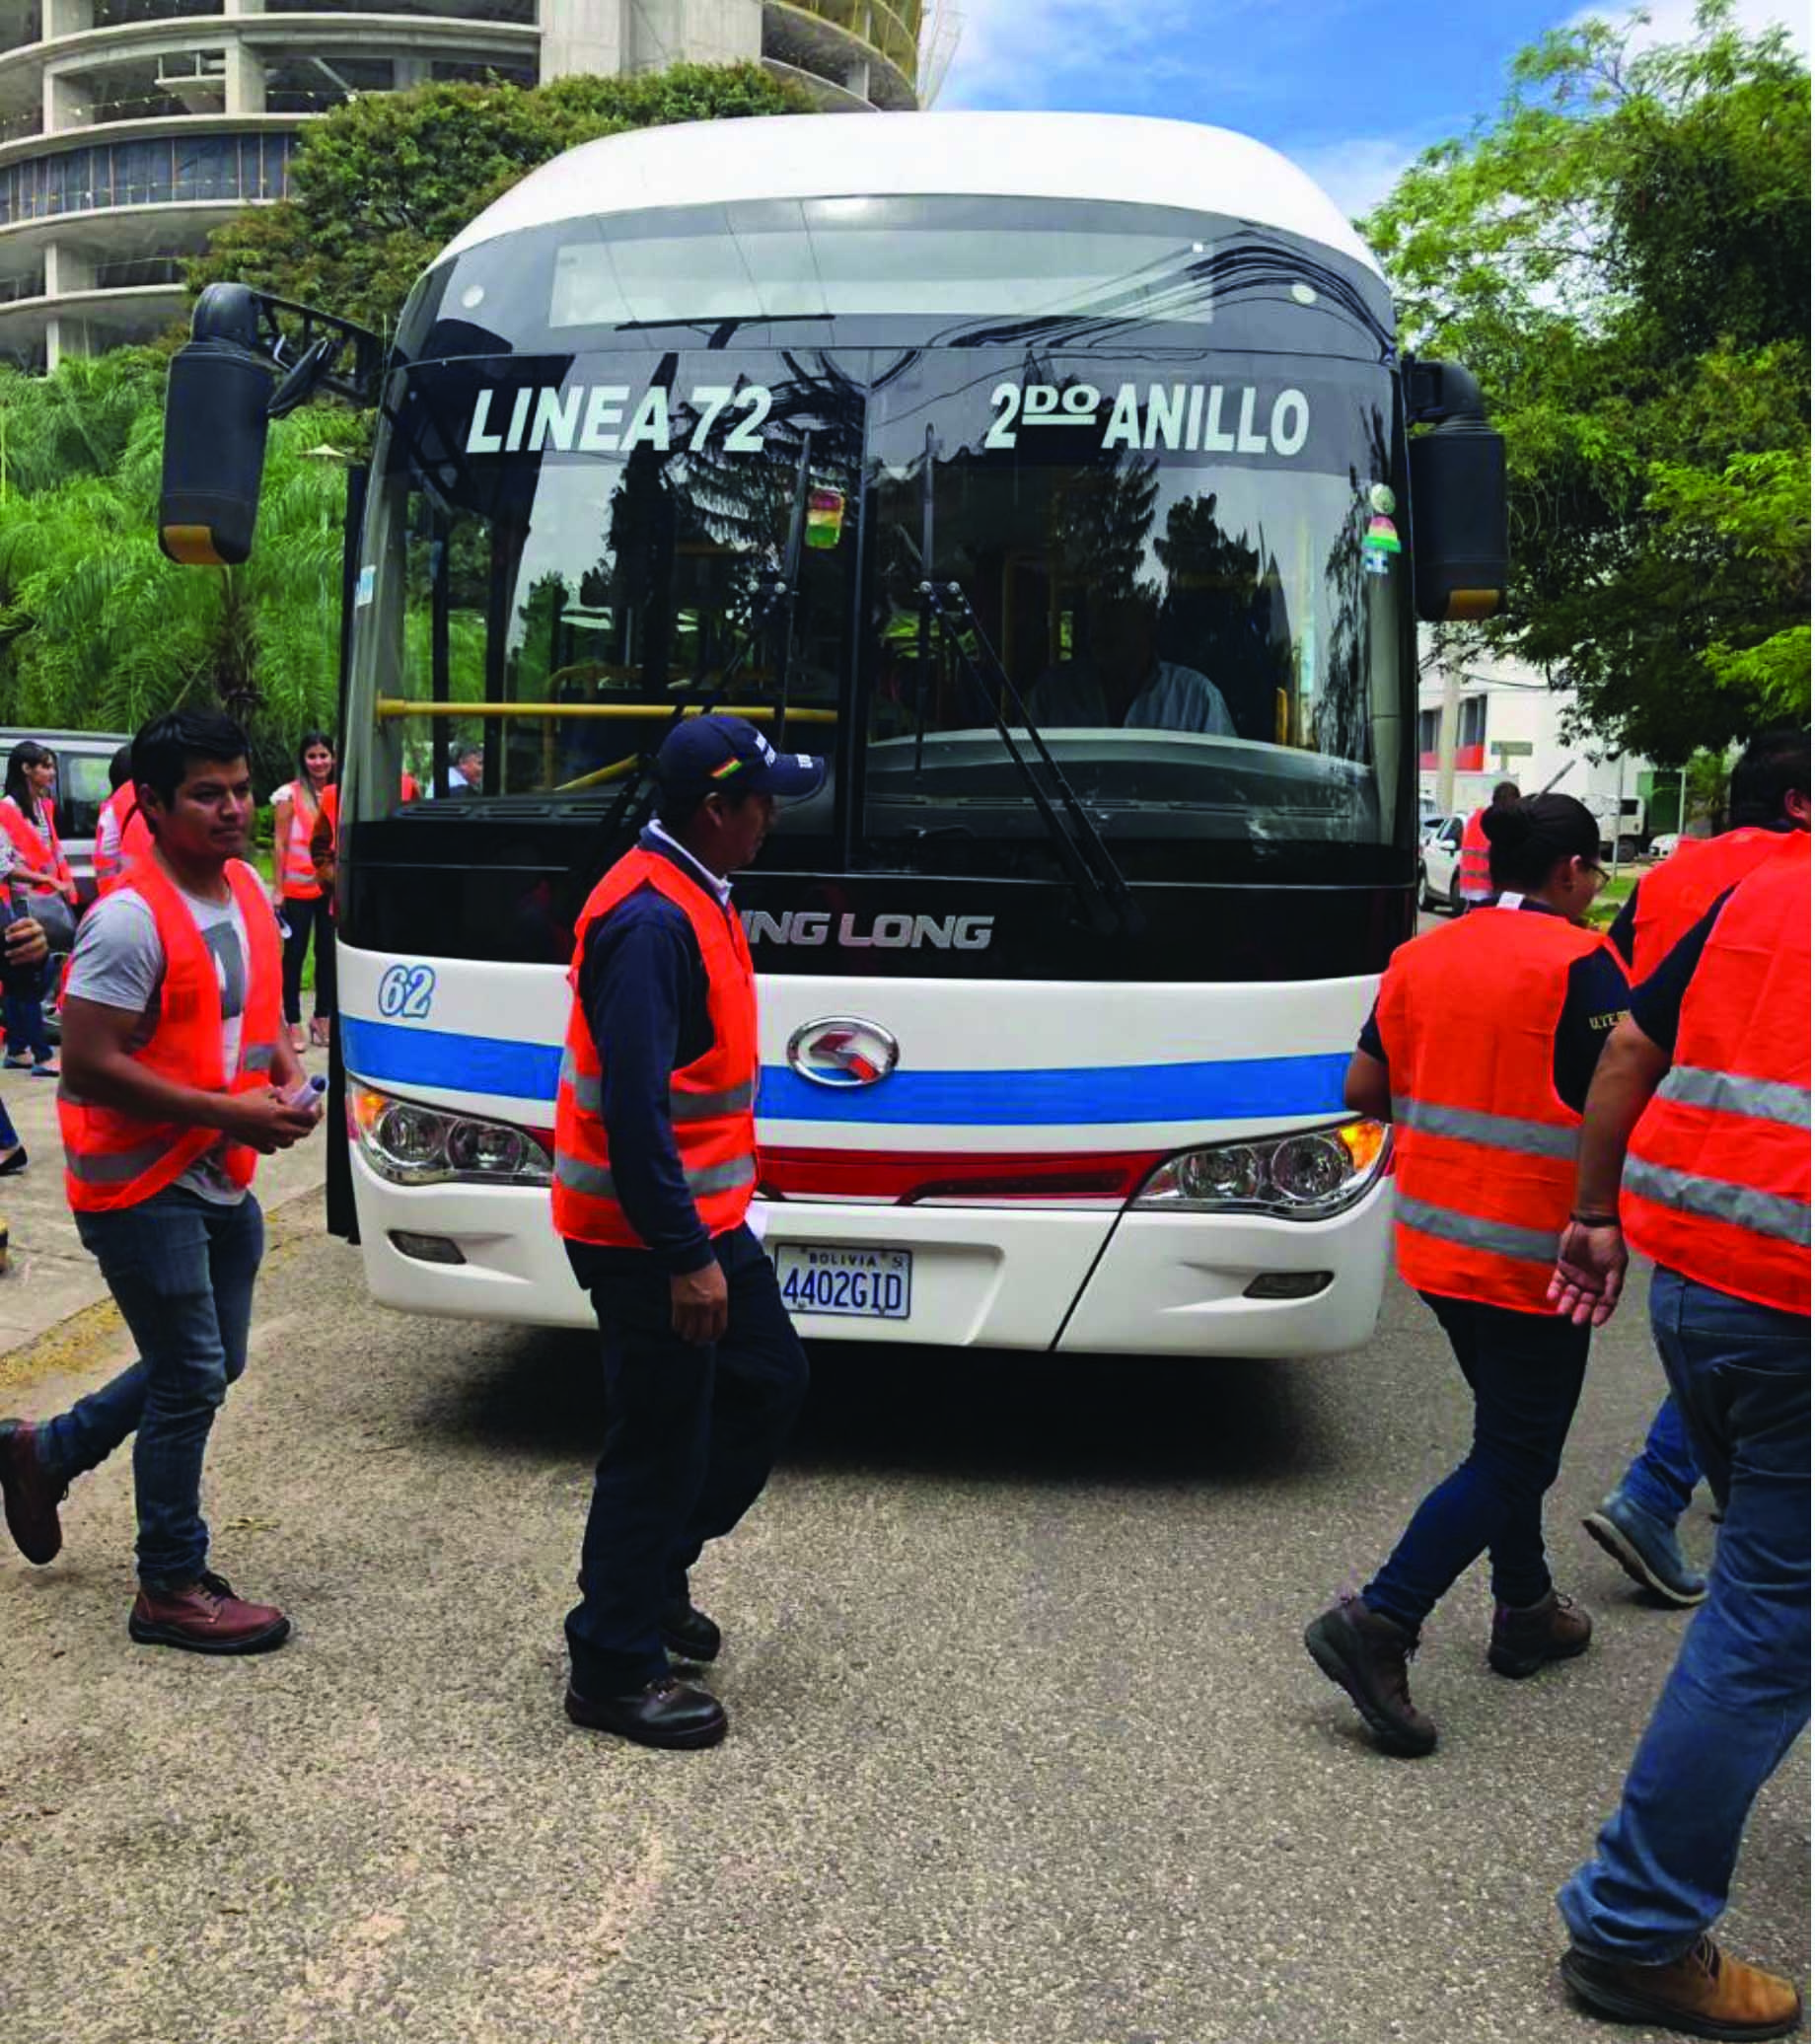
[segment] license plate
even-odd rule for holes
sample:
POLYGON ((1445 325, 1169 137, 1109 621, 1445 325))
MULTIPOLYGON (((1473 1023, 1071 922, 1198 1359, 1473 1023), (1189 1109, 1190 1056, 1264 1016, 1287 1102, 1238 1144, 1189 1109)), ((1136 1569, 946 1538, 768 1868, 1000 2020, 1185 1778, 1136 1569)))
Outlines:
POLYGON ((903 1320, 910 1318, 912 1255, 909 1251, 869 1247, 777 1245, 773 1252, 782 1300, 789 1313, 903 1320))

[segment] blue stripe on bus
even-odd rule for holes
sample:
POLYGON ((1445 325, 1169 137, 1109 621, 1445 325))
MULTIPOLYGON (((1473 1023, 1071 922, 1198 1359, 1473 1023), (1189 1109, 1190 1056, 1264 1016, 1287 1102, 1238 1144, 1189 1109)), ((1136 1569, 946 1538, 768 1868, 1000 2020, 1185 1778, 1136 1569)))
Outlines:
MULTIPOLYGON (((1075 1126, 1238 1120, 1342 1112, 1346 1053, 1274 1058, 1060 1068, 930 1071, 897 1070, 881 1088, 829 1089, 804 1080, 787 1067, 763 1067, 759 1110, 765 1119, 818 1123, 972 1126, 1075 1126)), ((342 1018, 347 1067, 368 1079, 553 1102, 561 1052, 553 1047, 342 1018)))

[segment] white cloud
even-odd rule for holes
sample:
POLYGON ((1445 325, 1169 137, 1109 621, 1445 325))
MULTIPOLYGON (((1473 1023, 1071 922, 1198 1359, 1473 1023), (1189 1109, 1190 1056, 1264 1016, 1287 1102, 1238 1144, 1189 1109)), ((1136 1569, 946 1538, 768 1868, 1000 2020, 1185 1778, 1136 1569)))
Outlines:
POLYGON ((1282 145, 1283 152, 1318 183, 1348 219, 1357 219, 1372 211, 1391 191, 1402 174, 1415 162, 1423 145, 1407 137, 1388 134, 1356 137, 1307 146, 1282 145))
MULTIPOLYGON (((1809 23, 1806 7, 1791 4, 1791 0, 1738 0, 1734 12, 1735 27, 1753 36, 1772 27, 1787 29, 1794 47, 1806 54, 1810 47, 1809 23)), ((1645 0, 1641 11, 1650 18, 1635 37, 1634 46, 1638 49, 1691 40, 1696 33, 1697 0, 1645 0)), ((1567 27, 1593 18, 1619 25, 1634 10, 1615 0, 1606 5, 1584 7, 1569 17, 1567 27)))
POLYGON ((1048 108, 1085 87, 1099 105, 1129 109, 1201 62, 1202 8, 1190 0, 951 0, 951 11, 963 20, 958 46, 938 104, 948 110, 987 105, 1034 109, 1048 108))

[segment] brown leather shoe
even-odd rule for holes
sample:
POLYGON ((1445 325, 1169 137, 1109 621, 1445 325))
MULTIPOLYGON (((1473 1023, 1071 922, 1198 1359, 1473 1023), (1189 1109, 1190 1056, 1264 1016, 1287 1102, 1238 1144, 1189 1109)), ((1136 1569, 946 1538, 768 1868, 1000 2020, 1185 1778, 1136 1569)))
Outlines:
POLYGON ((240 1600, 223 1577, 205 1571, 196 1582, 180 1589, 155 1590, 141 1586, 129 1620, 130 1638, 141 1643, 159 1643, 207 1654, 232 1655, 261 1652, 280 1646, 292 1631, 290 1621, 278 1608, 240 1600))
POLYGON ((1403 1757, 1421 1757, 1434 1749, 1438 1734, 1432 1721, 1415 1707, 1409 1694, 1408 1664, 1417 1645, 1417 1636, 1356 1597, 1342 1600, 1306 1627, 1305 1645, 1322 1671, 1347 1693, 1383 1751, 1403 1757))
POLYGON ((6 1523, 18 1548, 28 1561, 42 1567, 56 1557, 63 1541, 57 1508, 68 1488, 56 1483, 43 1461, 37 1443, 37 1429, 27 1421, 0 1421, 0 1490, 6 1523))
POLYGON ((1597 2012, 1622 2021, 1652 2025, 1705 2038, 1738 2040, 1777 2038, 1795 2030, 1801 2019, 1801 1999, 1793 1984, 1723 1954, 1711 1938, 1704 1935, 1690 1952, 1669 1965, 1638 1965, 1607 1961, 1572 1947, 1561 1957, 1561 1970, 1569 1987, 1597 2012))
POLYGON ((1488 1660, 1494 1671, 1514 1679, 1530 1676, 1549 1662, 1577 1656, 1587 1648, 1592 1635, 1592 1621, 1587 1613, 1554 1588, 1535 1605, 1521 1608, 1495 1606, 1488 1660))

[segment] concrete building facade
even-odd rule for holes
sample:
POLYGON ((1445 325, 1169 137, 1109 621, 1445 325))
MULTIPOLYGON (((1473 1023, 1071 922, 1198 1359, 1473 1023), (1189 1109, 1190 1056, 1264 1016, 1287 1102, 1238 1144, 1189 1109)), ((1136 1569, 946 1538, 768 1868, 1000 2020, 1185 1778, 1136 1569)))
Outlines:
POLYGON ((917 108, 922 0, 390 0, 382 8, 316 0, 0 0, 0 358, 34 369, 156 333, 182 314, 183 263, 235 210, 287 195, 291 162, 305 124, 352 96, 438 81, 501 80, 527 86, 574 73, 624 74, 684 61, 757 61, 807 86, 827 108, 903 110, 917 108))
POLYGON ((1542 672, 1518 660, 1482 655, 1462 658, 1456 678, 1453 763, 1445 788, 1445 673, 1430 641, 1426 638, 1418 688, 1419 797, 1439 811, 1471 811, 1487 803, 1499 780, 1512 779, 1527 794, 1551 789, 1576 797, 1599 819, 1606 851, 1615 850, 1615 818, 1622 859, 1642 849, 1653 834, 1680 829, 1682 776, 1634 754, 1623 755, 1569 734, 1567 727, 1576 700, 1572 690, 1552 688, 1542 672))

